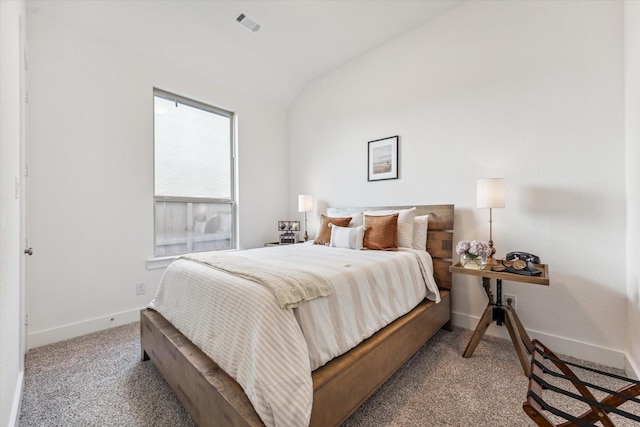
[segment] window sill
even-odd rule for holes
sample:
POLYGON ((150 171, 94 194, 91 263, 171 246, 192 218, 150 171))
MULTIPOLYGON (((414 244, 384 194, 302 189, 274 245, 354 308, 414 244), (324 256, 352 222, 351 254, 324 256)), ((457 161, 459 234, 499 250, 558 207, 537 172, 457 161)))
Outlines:
MULTIPOLYGON (((146 260, 146 269, 149 270, 159 269, 168 267, 172 262, 182 255, 172 255, 174 256, 157 257, 146 260)), ((230 249, 222 250, 218 252, 228 252, 237 251, 237 248, 232 248, 230 249)))
POLYGON ((172 262, 180 256, 178 255, 174 255, 176 256, 158 257, 146 260, 146 269, 151 270, 165 268, 172 262))

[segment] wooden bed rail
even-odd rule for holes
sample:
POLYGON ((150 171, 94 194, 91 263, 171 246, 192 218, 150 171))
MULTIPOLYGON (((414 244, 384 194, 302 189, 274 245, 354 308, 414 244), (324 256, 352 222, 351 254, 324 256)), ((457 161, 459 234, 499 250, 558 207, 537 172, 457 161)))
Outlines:
MULTIPOLYGON (((442 303, 437 304, 425 300, 415 309, 378 332, 355 348, 313 372, 314 402, 311 417, 310 427, 325 427, 338 426, 345 420, 425 343, 429 338, 450 321, 450 295, 448 291, 442 291, 442 303)), ((151 309, 143 309, 141 313, 141 339, 142 361, 151 359, 199 427, 265 427, 239 384, 157 312, 151 309)))

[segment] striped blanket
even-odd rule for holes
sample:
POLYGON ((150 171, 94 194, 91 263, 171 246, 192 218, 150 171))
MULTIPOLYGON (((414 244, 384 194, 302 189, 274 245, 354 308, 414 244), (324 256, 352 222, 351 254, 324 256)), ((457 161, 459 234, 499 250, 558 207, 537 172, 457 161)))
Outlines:
POLYGON ((311 300, 319 297, 331 295, 333 291, 329 282, 320 275, 288 265, 278 265, 249 259, 232 252, 213 252, 196 253, 185 255, 181 258, 204 264, 216 269, 256 282, 270 289, 276 297, 280 306, 287 309, 298 307, 302 302, 311 300))
POLYGON ((254 249, 236 253, 249 261, 272 264, 276 269, 291 266, 324 277, 335 291, 331 295, 310 300, 291 310, 281 308, 272 290, 251 280, 224 272, 200 262, 182 258, 175 261, 165 271, 155 298, 150 304, 242 386, 247 396, 266 426, 306 426, 309 422, 313 397, 311 372, 337 355, 342 354, 395 319, 407 313, 425 297, 438 301, 439 294, 431 273, 430 259, 425 251, 359 251, 308 244, 299 244, 280 247, 254 249))

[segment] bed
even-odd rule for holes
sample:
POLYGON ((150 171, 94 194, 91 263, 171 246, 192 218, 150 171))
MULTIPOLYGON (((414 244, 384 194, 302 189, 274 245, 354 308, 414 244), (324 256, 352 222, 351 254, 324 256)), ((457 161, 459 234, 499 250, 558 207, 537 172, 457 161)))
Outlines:
MULTIPOLYGON (((432 259, 433 277, 439 289, 440 302, 424 299, 414 308, 375 333, 347 352, 326 362, 311 373, 312 402, 309 426, 338 426, 352 413, 424 344, 434 334, 441 328, 451 329, 451 274, 448 269, 451 264, 454 210, 453 205, 416 205, 415 215, 429 215, 426 249, 432 259)), ((156 310, 148 308, 141 311, 141 347, 143 360, 151 359, 192 417, 199 426, 264 426, 263 422, 242 387, 213 360, 200 349, 204 346, 193 344, 179 329, 156 310)), ((366 208, 331 209, 330 216, 340 216, 367 210, 366 208)), ((407 209, 408 207, 374 208, 377 209, 407 209)), ((292 401, 298 396, 293 392, 292 401)))

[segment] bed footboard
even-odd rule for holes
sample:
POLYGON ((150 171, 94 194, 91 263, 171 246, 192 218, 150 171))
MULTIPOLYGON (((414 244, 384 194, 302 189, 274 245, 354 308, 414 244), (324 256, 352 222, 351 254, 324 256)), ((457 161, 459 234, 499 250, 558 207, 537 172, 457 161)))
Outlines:
MULTIPOLYGON (((441 291, 442 301, 438 304, 426 300, 408 314, 398 319, 350 351, 313 372, 314 401, 310 426, 338 426, 345 420, 398 369, 434 334, 450 321, 450 295, 448 291, 441 291)), ((255 427, 264 425, 238 383, 228 375, 213 361, 185 337, 160 314, 152 309, 141 310, 141 338, 142 360, 151 359, 197 424, 202 427, 212 426, 255 427)))
POLYGON ((143 361, 146 354, 150 358, 199 427, 230 426, 256 427, 264 425, 238 383, 228 375, 213 361, 174 327, 159 313, 150 309, 141 310, 141 344, 143 361))

